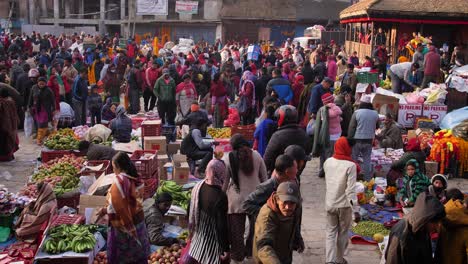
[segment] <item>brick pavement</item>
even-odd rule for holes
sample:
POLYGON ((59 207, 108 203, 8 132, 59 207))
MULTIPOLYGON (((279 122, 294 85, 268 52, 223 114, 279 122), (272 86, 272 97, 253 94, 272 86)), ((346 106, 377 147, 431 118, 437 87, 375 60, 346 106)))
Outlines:
MULTIPOLYGON (((326 217, 323 204, 325 195, 325 184, 324 180, 317 177, 318 171, 318 159, 313 159, 307 166, 303 173, 302 178, 301 191, 304 201, 303 210, 302 233, 305 241, 306 249, 302 254, 294 253, 294 264, 306 264, 325 263, 325 233, 326 217)), ((33 171, 36 164, 35 160, 39 156, 40 148, 28 140, 24 140, 24 134, 20 132, 20 150, 15 153, 16 160, 9 162, 0 163, 0 185, 4 185, 14 192, 18 191, 27 181, 27 179, 33 171), (7 171, 12 175, 11 179, 7 180, 2 176, 7 171)), ((356 245, 350 244, 346 258, 349 263, 372 264, 379 263, 380 255, 377 246, 372 246, 356 245)), ((456 187, 466 192, 468 191, 468 181, 464 179, 449 179, 449 187, 456 187)))

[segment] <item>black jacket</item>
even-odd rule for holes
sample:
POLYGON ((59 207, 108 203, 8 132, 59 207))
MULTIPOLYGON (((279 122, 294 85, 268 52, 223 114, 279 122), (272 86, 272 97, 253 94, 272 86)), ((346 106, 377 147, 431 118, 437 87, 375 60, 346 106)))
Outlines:
POLYGON ((266 165, 267 170, 270 174, 274 170, 276 158, 283 153, 286 148, 291 145, 299 145, 305 150, 306 154, 310 153, 312 149, 312 141, 310 137, 306 134, 305 130, 300 127, 296 124, 289 124, 281 127, 273 134, 266 149, 264 156, 264 160, 266 165))
POLYGON ((392 227, 387 246, 387 250, 385 253, 386 263, 391 264, 434 263, 432 256, 432 251, 431 240, 429 232, 424 226, 434 218, 442 219, 445 215, 444 207, 436 197, 429 196, 425 193, 421 193, 418 197, 411 213, 392 227))

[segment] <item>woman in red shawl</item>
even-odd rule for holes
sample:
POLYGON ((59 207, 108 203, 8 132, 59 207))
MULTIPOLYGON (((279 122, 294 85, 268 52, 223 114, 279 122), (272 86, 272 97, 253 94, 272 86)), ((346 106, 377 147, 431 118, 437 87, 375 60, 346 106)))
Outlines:
POLYGON ((224 125, 224 119, 226 119, 228 111, 227 92, 226 88, 223 82, 220 77, 221 77, 220 73, 216 73, 211 84, 210 95, 211 93, 211 110, 213 114, 214 121, 213 124, 215 128, 222 128, 224 125))
POLYGON ((18 140, 17 133, 18 121, 19 121, 16 109, 16 105, 13 99, 9 95, 7 89, 0 89, 0 114, 3 120, 0 124, 0 145, 2 146, 0 149, 0 161, 10 161, 14 159, 14 154, 18 149, 18 140))
POLYGON ((126 153, 122 152, 118 152, 112 159, 112 164, 115 176, 115 179, 108 192, 107 197, 108 206, 101 209, 99 215, 102 216, 107 214, 109 218, 109 228, 107 240, 107 253, 108 263, 147 263, 147 259, 150 253, 150 246, 148 234, 145 223, 142 203, 144 185, 139 177, 135 167, 126 153))
POLYGON ((297 75, 292 86, 294 95, 293 97, 292 104, 294 106, 297 108, 299 104, 301 94, 304 89, 304 79, 303 75, 297 75))
POLYGON ((183 82, 177 85, 176 90, 176 97, 177 113, 182 115, 182 117, 186 117, 190 112, 190 108, 192 103, 197 100, 198 97, 197 92, 195 86, 191 80, 190 74, 186 74, 182 76, 183 82))

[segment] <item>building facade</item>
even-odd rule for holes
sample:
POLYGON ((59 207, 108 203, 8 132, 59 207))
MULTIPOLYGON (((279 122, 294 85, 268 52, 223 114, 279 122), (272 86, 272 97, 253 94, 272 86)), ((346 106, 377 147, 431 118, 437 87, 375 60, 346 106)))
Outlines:
POLYGON ((250 41, 269 40, 278 45, 286 39, 302 35, 305 28, 317 24, 325 25, 330 24, 338 25, 338 13, 350 4, 350 0, 196 0, 189 1, 168 0, 2 0, 0 4, 0 22, 9 17, 9 10, 13 10, 12 30, 17 32, 24 31, 66 32, 107 33, 111 34, 116 33, 126 36, 151 34, 168 39, 177 39, 181 37, 193 38, 196 42, 203 39, 213 44, 216 39, 229 40, 246 40, 250 41))

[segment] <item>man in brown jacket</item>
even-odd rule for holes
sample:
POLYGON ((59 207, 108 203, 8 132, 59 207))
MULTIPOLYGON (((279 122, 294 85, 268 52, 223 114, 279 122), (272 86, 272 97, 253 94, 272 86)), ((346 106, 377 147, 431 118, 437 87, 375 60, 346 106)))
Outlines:
POLYGON ((256 264, 266 263, 271 264, 288 264, 292 263, 292 253, 295 248, 299 248, 298 252, 301 253, 303 250, 303 243, 302 237, 296 226, 300 224, 300 210, 297 210, 300 202, 299 188, 297 184, 293 182, 283 182, 278 187, 276 192, 272 194, 265 205, 261 209, 257 218, 255 226, 255 233, 253 247, 253 258, 256 264))

